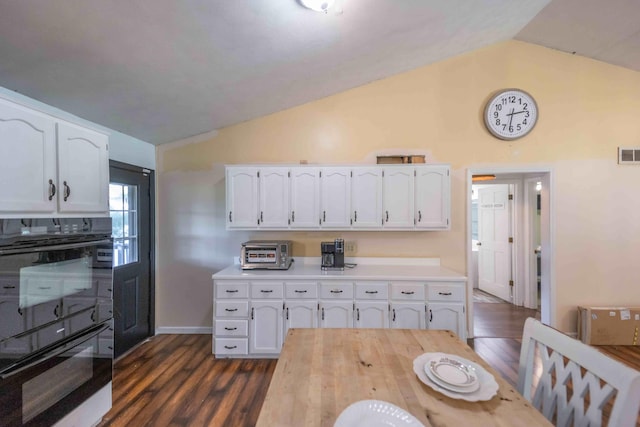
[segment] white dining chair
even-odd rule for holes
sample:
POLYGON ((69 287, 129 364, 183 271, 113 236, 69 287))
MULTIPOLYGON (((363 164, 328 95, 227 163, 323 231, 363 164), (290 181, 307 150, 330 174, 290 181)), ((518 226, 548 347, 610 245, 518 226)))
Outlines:
POLYGON ((606 405, 613 402, 608 421, 609 426, 635 426, 640 408, 640 372, 613 359, 597 350, 550 327, 544 325, 536 319, 528 318, 525 324, 520 357, 518 379, 518 390, 532 405, 557 426, 602 426, 602 412, 606 405), (540 358, 536 366, 536 356, 540 358), (539 375, 537 384, 534 379, 539 375))

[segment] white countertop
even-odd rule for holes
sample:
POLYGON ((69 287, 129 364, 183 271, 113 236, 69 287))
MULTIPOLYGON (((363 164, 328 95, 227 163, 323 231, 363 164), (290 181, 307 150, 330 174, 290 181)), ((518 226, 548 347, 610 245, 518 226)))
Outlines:
POLYGON ((386 259, 378 258, 372 264, 371 259, 367 262, 359 263, 353 268, 347 268, 343 271, 322 271, 319 264, 314 262, 305 262, 305 258, 296 259, 288 270, 242 270, 238 264, 232 265, 212 275, 214 280, 227 279, 242 279, 249 280, 253 279, 294 280, 399 280, 408 280, 423 281, 427 280, 448 281, 466 281, 466 277, 458 272, 439 266, 439 263, 423 263, 417 262, 418 265, 411 265, 407 259, 390 258, 386 259))

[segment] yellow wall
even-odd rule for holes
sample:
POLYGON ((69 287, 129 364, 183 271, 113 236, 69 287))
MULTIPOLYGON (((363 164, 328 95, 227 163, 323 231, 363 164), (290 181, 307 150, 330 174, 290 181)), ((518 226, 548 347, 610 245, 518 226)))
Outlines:
POLYGON ((617 146, 640 146, 640 73, 521 42, 509 41, 433 64, 307 104, 220 130, 214 137, 199 143, 161 146, 158 150, 158 227, 157 326, 162 327, 210 326, 212 309, 211 274, 229 264, 243 241, 252 238, 286 237, 295 241, 294 256, 319 255, 319 241, 340 236, 357 243, 357 256, 440 257, 444 266, 466 273, 466 168, 543 165, 553 169, 556 214, 555 269, 556 326, 565 331, 575 331, 575 305, 640 305, 640 284, 635 271, 640 247, 640 167, 617 165, 617 146), (249 163, 375 163, 375 154, 380 153, 426 153, 428 161, 452 164, 452 226, 449 232, 227 232, 224 228, 224 164, 249 163), (523 88, 536 98, 541 116, 532 134, 513 142, 498 141, 485 130, 482 117, 484 105, 494 91, 511 87, 523 88))

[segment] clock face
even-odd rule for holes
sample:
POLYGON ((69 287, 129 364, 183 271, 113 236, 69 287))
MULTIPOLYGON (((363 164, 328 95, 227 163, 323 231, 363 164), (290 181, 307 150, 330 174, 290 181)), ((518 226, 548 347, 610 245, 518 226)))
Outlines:
POLYGON ((521 90, 515 89, 509 89, 500 92, 491 98, 487 104, 485 110, 484 118, 487 129, 498 138, 506 140, 513 140, 524 136, 530 132, 536 124, 538 113, 537 106, 534 99, 527 93, 521 90))

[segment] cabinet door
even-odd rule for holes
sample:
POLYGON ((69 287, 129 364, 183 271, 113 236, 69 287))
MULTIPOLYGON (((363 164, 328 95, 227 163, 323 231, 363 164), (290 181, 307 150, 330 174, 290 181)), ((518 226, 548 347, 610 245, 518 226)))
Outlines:
POLYGON ((108 136, 100 133, 65 122, 59 122, 57 126, 58 136, 58 206, 59 212, 108 212, 109 171, 108 136))
POLYGON ((353 228, 380 228, 382 225, 382 169, 375 167, 358 167, 352 169, 351 190, 351 195, 353 228))
POLYGON ((427 329, 448 330, 455 332, 462 340, 466 339, 466 331, 464 319, 464 304, 460 303, 428 303, 427 324, 427 329))
POLYGON ((25 213, 36 212, 51 213, 55 212, 57 204, 54 194, 58 189, 56 171, 55 136, 55 120, 51 118, 5 100, 0 99, 0 183, 0 212, 16 212, 25 213))
POLYGON ((285 305, 285 337, 290 327, 291 328, 318 328, 318 305, 317 301, 287 301, 285 305))
POLYGON ((291 228, 318 228, 320 224, 319 222, 320 208, 320 170, 317 168, 295 167, 291 169, 290 183, 291 187, 290 193, 291 199, 291 228))
POLYGON ((384 228, 413 228, 414 224, 414 171, 413 167, 399 167, 388 167, 384 168, 383 185, 383 202, 384 206, 383 219, 384 228))
POLYGON ((255 228, 259 225, 258 222, 258 169, 249 167, 242 167, 238 168, 228 168, 226 171, 226 204, 227 208, 226 217, 226 223, 228 228, 255 228))
POLYGON ((426 229, 445 229, 449 228, 450 195, 450 185, 449 166, 421 166, 416 168, 415 191, 415 209, 416 227, 426 229))
POLYGON ((389 328, 389 306, 387 302, 368 302, 359 301, 355 303, 355 326, 358 328, 389 328))
POLYGON ((283 339, 283 316, 282 301, 254 301, 251 304, 250 319, 249 350, 251 354, 278 354, 281 350, 283 339))
POLYGON ((320 220, 323 228, 345 228, 350 227, 350 213, 351 209, 350 204, 350 168, 323 168, 321 172, 321 216, 320 220))
POLYGON ((332 301, 330 302, 320 301, 319 308, 320 306, 320 327, 325 328, 352 328, 354 324, 353 317, 353 302, 349 301, 332 301))
POLYGON ((260 228, 287 228, 289 224, 289 172, 288 168, 261 168, 259 172, 260 217, 259 217, 260 228))
POLYGON ((426 306, 424 302, 420 303, 391 303, 391 328, 404 329, 425 329, 425 312, 426 306))

